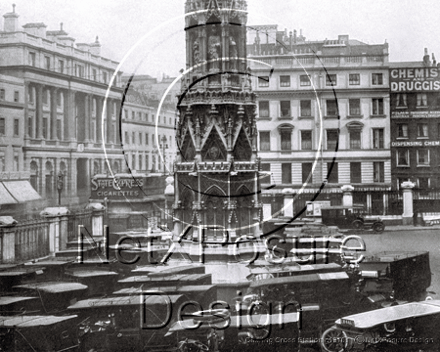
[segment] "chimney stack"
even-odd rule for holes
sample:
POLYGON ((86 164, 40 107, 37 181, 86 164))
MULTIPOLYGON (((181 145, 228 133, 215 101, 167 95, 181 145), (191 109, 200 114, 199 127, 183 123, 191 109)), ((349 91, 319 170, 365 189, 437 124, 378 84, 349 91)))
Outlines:
POLYGON ((90 44, 90 50, 91 54, 98 56, 101 56, 101 45, 99 41, 99 37, 97 35, 95 41, 95 42, 90 44))
POLYGON ((3 14, 4 20, 4 31, 7 32, 14 32, 18 31, 18 19, 19 15, 15 12, 15 9, 16 5, 14 4, 11 6, 13 7, 13 11, 4 15, 3 14))
POLYGON ((430 65, 431 67, 430 58, 428 53, 428 49, 426 47, 424 50, 424 54, 423 61, 424 65, 429 67, 430 65))
POLYGON ((437 64, 434 53, 432 53, 432 66, 436 66, 437 64))
POLYGON ((293 37, 295 45, 297 42, 297 31, 295 28, 294 33, 294 37, 293 37))

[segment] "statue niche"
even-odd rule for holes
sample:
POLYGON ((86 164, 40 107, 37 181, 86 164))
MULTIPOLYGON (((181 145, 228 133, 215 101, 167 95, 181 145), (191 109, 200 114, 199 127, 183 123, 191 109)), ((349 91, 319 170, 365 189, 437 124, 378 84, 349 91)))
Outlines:
POLYGON ((210 35, 208 39, 208 51, 209 67, 209 71, 218 71, 220 67, 220 62, 219 58, 221 54, 221 44, 220 37, 217 32, 218 32, 217 26, 214 23, 212 26, 210 35))
POLYGON ((226 156, 227 154, 226 149, 215 128, 213 128, 206 142, 202 149, 202 161, 226 161, 226 156))

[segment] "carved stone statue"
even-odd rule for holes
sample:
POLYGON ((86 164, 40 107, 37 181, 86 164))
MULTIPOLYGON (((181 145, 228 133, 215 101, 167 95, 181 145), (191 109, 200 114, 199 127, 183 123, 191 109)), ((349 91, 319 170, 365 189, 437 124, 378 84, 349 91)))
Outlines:
POLYGON ((208 43, 208 52, 210 63, 210 68, 216 70, 219 68, 219 58, 221 47, 220 39, 219 36, 215 35, 216 34, 216 30, 215 25, 212 29, 212 34, 213 35, 209 36, 208 43))
POLYGON ((229 55, 230 67, 232 70, 236 70, 237 68, 237 58, 238 54, 237 50, 237 46, 233 36, 230 36, 229 39, 229 55))
POLYGON ((200 53, 200 45, 198 39, 196 39, 193 44, 193 61, 195 66, 201 62, 200 53))

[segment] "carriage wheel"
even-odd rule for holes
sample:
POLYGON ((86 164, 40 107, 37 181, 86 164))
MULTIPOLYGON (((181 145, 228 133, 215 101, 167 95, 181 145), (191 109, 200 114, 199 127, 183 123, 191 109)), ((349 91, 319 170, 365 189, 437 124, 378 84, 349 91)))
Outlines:
POLYGON ((343 352, 348 344, 347 336, 345 332, 335 327, 331 327, 322 334, 321 343, 322 350, 326 352, 343 352))
POLYGON ((383 232, 385 227, 383 223, 380 223, 378 222, 373 225, 373 230, 378 233, 382 233, 383 232))

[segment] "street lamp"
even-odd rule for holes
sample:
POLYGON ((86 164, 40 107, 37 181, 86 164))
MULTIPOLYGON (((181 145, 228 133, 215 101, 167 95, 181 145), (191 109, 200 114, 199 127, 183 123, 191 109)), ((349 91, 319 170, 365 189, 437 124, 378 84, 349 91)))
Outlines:
POLYGON ((62 171, 59 171, 57 181, 58 199, 58 205, 61 206, 61 194, 63 189, 64 183, 64 175, 62 171))
POLYGON ((166 144, 167 140, 166 136, 164 134, 161 139, 162 144, 161 144, 163 159, 163 173, 165 176, 166 172, 166 163, 165 150, 168 149, 168 145, 166 144))

